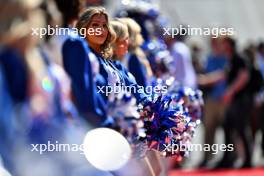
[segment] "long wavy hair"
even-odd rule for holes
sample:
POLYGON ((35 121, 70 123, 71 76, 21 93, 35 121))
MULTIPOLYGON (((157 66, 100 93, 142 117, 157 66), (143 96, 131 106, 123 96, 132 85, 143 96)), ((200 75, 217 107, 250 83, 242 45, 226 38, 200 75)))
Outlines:
POLYGON ((107 23, 108 35, 104 43, 100 46, 101 50, 101 52, 100 54, 105 58, 111 58, 113 54, 112 48, 111 45, 114 40, 115 40, 115 36, 116 36, 109 24, 109 16, 104 7, 91 7, 89 8, 83 12, 78 21, 76 25, 76 27, 79 31, 80 34, 82 32, 80 32, 82 28, 86 28, 90 25, 92 17, 96 15, 104 15, 107 21, 107 23))
POLYGON ((129 51, 131 51, 132 52, 143 44, 144 40, 141 34, 141 28, 139 24, 134 20, 130 18, 119 18, 118 20, 122 22, 127 25, 128 29, 130 43, 129 46, 129 51))
POLYGON ((130 18, 119 18, 118 20, 122 22, 127 25, 129 36, 129 40, 130 40, 128 49, 131 54, 135 54, 138 58, 141 63, 145 67, 147 71, 147 75, 149 78, 153 75, 151 67, 149 62, 145 54, 141 48, 139 47, 143 44, 144 40, 141 34, 141 28, 139 24, 134 20, 130 18))
MULTIPOLYGON (((128 29, 127 25, 117 19, 110 21, 110 25, 114 32, 115 32, 116 36, 115 40, 114 41, 112 46, 112 50, 116 49, 114 47, 116 42, 120 40, 124 40, 127 37, 129 37, 128 30, 128 29)), ((112 59, 115 60, 120 60, 120 59, 122 60, 123 58, 118 58, 120 57, 114 54, 113 55, 112 59)))

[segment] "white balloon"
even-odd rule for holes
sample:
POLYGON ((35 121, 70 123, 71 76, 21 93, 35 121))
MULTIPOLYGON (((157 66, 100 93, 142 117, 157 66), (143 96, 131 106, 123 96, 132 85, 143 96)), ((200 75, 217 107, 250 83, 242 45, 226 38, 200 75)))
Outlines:
POLYGON ((131 156, 131 149, 129 144, 127 140, 119 133, 111 129, 107 128, 99 128, 92 130, 87 133, 84 140, 84 153, 87 159, 92 165, 98 169, 106 171, 112 171, 117 170, 124 166, 127 163, 131 156))
POLYGON ((0 165, 0 175, 3 176, 11 176, 11 174, 3 168, 2 169, 0 165))

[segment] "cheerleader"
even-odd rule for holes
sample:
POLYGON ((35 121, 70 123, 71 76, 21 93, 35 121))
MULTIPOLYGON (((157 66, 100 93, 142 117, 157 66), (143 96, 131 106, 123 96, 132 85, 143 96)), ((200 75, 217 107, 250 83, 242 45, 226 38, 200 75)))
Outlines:
MULTIPOLYGON (((105 87, 108 88, 112 87, 117 89, 117 86, 128 86, 133 88, 132 92, 137 100, 138 103, 143 101, 147 101, 147 96, 141 91, 136 81, 129 76, 129 72, 121 64, 119 69, 117 68, 111 59, 113 52, 111 45, 116 37, 114 31, 109 27, 108 14, 106 13, 104 8, 98 7, 93 7, 87 9, 80 18, 76 26, 80 31, 83 27, 88 29, 93 28, 95 32, 95 30, 100 28, 100 35, 89 35, 89 33, 85 36, 86 40, 94 54, 97 56, 99 62, 100 68, 100 73, 105 80, 105 87)), ((109 92, 105 91, 106 92, 100 91, 106 101, 113 95, 107 96, 109 92)), ((109 93, 112 94, 114 91, 109 93)))
MULTIPOLYGON (((84 36, 89 45, 91 49, 97 57, 100 65, 100 74, 104 77, 106 84, 104 85, 108 88, 116 88, 124 86, 131 88, 132 92, 136 99, 137 103, 141 103, 148 102, 148 98, 140 88, 140 87, 127 70, 123 65, 117 62, 113 62, 112 58, 113 52, 116 57, 121 56, 125 50, 125 45, 122 50, 116 50, 118 46, 117 43, 121 41, 115 40, 117 36, 113 30, 109 25, 108 15, 103 7, 91 7, 86 10, 81 16, 76 26, 80 30, 83 28, 87 28, 87 31, 93 29, 100 29, 101 32, 100 35, 88 35, 84 36), (114 48, 112 47, 114 44, 114 48)), ((132 160, 130 164, 114 174, 119 175, 123 175, 125 171, 128 176, 127 170, 134 169, 132 175, 153 175, 160 172, 160 168, 147 167, 150 166, 150 162, 146 162, 142 158, 141 160, 132 160)), ((112 101, 114 96, 118 96, 119 92, 111 92, 110 94, 106 94, 110 92, 104 92, 102 91, 100 92, 108 103, 112 101)), ((122 38, 125 39, 123 44, 127 45, 127 37, 122 38)))
POLYGON ((63 43, 59 51, 62 51, 62 64, 71 81, 71 85, 72 97, 73 101, 77 108, 81 116, 90 124, 96 126, 100 125, 105 122, 106 118, 105 103, 100 95, 96 93, 96 86, 94 82, 93 71, 93 63, 92 58, 96 58, 90 50, 87 43, 81 37, 76 34, 75 28, 73 28, 84 5, 81 1, 77 0, 70 0, 64 1, 60 0, 56 0, 56 4, 58 8, 62 14, 64 26, 69 32, 63 36, 63 43))
POLYGON ((150 84, 149 83, 149 82, 153 75, 152 72, 149 61, 147 60, 146 56, 143 51, 140 47, 143 43, 144 42, 143 38, 141 34, 141 28, 137 22, 130 18, 120 18, 120 21, 126 24, 128 28, 129 36, 128 42, 129 46, 128 45, 129 52, 127 56, 127 60, 126 62, 128 70, 131 72, 136 79, 138 84, 145 87, 150 84))
MULTIPOLYGON (((139 126, 139 118, 140 116, 138 111, 137 110, 136 99, 131 95, 132 94, 128 92, 124 91, 117 95, 114 101, 110 107, 109 113, 119 122, 120 129, 119 129, 122 134, 126 136, 129 141, 133 140, 131 138, 137 134, 137 130, 136 126, 139 126)), ((113 53, 112 60, 113 58, 113 63, 116 68, 120 70, 125 69, 120 61, 124 58, 128 51, 128 30, 127 26, 119 21, 115 20, 110 22, 110 25, 113 29, 117 37, 116 38, 112 45, 113 53)), ((131 79, 135 79, 132 74, 128 73, 131 79)))

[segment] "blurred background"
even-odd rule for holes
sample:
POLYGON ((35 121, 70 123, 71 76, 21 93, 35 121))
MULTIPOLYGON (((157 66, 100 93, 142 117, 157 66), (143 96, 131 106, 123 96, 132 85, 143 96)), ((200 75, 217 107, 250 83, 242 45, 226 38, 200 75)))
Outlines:
POLYGON ((186 158, 160 158, 152 163, 154 169, 159 164, 160 171, 156 175, 168 176, 186 175, 264 175, 264 89, 263 83, 264 75, 264 0, 221 0, 86 0, 8 0, 0 0, 0 132, 0 176, 67 176, 126 175, 128 171, 141 170, 139 166, 134 163, 119 172, 114 173, 99 171, 87 162, 85 158, 77 152, 49 152, 42 155, 31 151, 31 144, 44 144, 48 141, 75 144, 81 144, 86 132, 96 127, 80 110, 72 93, 71 80, 64 69, 62 61, 62 46, 65 40, 65 36, 46 36, 42 38, 32 35, 32 28, 38 28, 50 25, 54 27, 69 27, 75 25, 82 7, 99 6, 105 7, 111 18, 122 17, 129 17, 133 19, 139 24, 144 41, 141 47, 146 62, 139 63, 152 71, 152 76, 144 78, 147 86, 154 79, 160 79, 165 82, 172 79, 185 86, 202 89, 204 102, 202 122, 196 131, 192 144, 234 144, 234 152, 224 152, 218 151, 216 155, 209 152, 194 151, 186 158), (234 28, 235 35, 214 37, 197 35, 187 36, 164 36, 164 27, 176 27, 180 25, 189 25, 193 27, 217 27, 234 28))

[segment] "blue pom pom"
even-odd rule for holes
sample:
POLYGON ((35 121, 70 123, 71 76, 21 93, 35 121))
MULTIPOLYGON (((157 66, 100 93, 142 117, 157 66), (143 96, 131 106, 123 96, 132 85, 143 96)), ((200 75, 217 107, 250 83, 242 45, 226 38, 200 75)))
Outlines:
POLYGON ((188 154, 188 147, 185 151, 177 150, 180 146, 185 144, 189 144, 193 136, 195 128, 197 127, 197 121, 200 117, 200 110, 202 103, 202 99, 201 92, 193 90, 189 88, 180 87, 178 90, 163 96, 161 95, 157 97, 153 96, 151 101, 145 102, 140 110, 141 118, 144 121, 145 137, 141 139, 145 142, 149 149, 153 149, 158 151, 164 156, 175 156, 182 157, 188 154), (174 146, 179 146, 176 150, 174 146))

